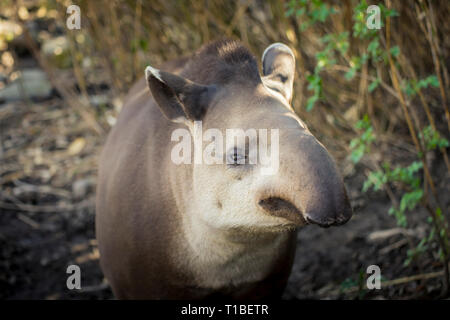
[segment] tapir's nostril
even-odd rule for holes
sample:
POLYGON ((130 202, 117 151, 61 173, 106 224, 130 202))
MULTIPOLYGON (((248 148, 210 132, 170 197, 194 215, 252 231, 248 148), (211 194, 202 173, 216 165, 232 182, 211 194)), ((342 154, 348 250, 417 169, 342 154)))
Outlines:
POLYGON ((288 201, 278 197, 269 197, 259 201, 258 204, 264 211, 273 216, 285 218, 297 224, 304 224, 305 221, 301 212, 295 205, 288 201))
POLYGON ((285 200, 277 197, 270 197, 259 201, 259 204, 264 210, 272 212, 287 210, 298 211, 298 210, 293 204, 288 201, 285 200))

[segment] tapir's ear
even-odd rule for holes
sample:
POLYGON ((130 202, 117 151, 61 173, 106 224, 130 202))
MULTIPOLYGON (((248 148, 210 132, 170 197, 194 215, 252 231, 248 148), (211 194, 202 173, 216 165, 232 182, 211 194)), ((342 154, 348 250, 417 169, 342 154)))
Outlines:
POLYGON ((295 71, 295 57, 293 52, 287 45, 280 43, 274 43, 267 47, 262 56, 263 78, 263 82, 269 87, 281 93, 289 103, 291 101, 293 93, 293 83, 295 71))
POLYGON ((209 103, 215 86, 208 86, 197 84, 185 78, 148 66, 145 71, 146 79, 153 97, 164 115, 168 119, 175 122, 181 122, 201 120, 206 112, 209 103))

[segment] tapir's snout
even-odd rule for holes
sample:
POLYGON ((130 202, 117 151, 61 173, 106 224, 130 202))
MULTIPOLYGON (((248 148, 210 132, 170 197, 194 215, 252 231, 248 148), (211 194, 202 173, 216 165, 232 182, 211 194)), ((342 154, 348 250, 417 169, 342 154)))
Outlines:
POLYGON ((344 198, 337 201, 337 203, 324 203, 321 207, 317 208, 312 208, 304 214, 304 218, 308 223, 312 224, 316 224, 321 227, 325 227, 336 226, 342 225, 349 221, 353 214, 351 206, 344 188, 344 198))
POLYGON ((327 150, 311 135, 303 135, 299 138, 289 139, 291 147, 286 147, 285 151, 280 146, 280 169, 278 175, 263 188, 264 190, 257 194, 257 204, 265 213, 290 220, 294 225, 301 226, 307 224, 314 224, 324 227, 336 226, 344 224, 352 217, 352 210, 343 181, 333 160, 327 150))
POLYGON ((283 217, 291 221, 298 226, 301 226, 307 224, 315 224, 325 228, 332 226, 337 226, 342 225, 349 221, 352 216, 352 209, 348 200, 349 199, 343 199, 342 208, 337 209, 332 207, 328 208, 319 208, 319 210, 312 210, 305 212, 298 208, 290 201, 275 197, 269 197, 264 199, 259 200, 258 205, 266 212, 274 216, 283 217))

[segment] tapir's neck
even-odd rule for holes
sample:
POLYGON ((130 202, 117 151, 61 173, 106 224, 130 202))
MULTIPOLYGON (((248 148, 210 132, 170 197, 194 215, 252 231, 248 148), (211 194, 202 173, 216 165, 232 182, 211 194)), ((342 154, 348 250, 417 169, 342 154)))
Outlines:
POLYGON ((257 233, 233 230, 221 230, 210 226, 193 215, 184 220, 183 225, 186 248, 191 255, 183 255, 193 257, 189 263, 197 282, 208 288, 218 288, 229 285, 232 281, 235 284, 257 282, 267 277, 273 269, 279 258, 280 253, 284 252, 291 236, 290 232, 276 233, 257 233))

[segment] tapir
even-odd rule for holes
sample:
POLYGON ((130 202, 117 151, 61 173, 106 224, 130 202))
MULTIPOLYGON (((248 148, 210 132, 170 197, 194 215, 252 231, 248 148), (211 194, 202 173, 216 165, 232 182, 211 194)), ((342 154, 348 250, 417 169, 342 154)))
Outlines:
MULTIPOLYGON (((334 160, 326 149, 311 133, 291 106, 295 69, 295 55, 289 47, 281 43, 273 43, 262 53, 261 74, 257 61, 247 48, 238 41, 226 39, 205 45, 189 57, 169 62, 158 67, 147 66, 144 77, 131 88, 116 123, 110 132, 100 157, 96 204, 96 233, 100 254, 100 265, 117 299, 268 299, 281 297, 291 271, 295 254, 297 230, 308 224, 326 227, 345 224, 351 217, 352 211, 343 181, 334 160), (173 160, 173 133, 180 128, 194 135, 194 124, 201 122, 203 131, 213 129, 223 132, 230 128, 278 130, 277 139, 267 139, 268 146, 278 142, 278 168, 271 174, 262 174, 262 163, 248 163, 249 148, 259 148, 258 144, 231 144, 214 152, 216 159, 232 157, 230 161, 208 163, 179 163, 173 160)), ((197 141, 192 138, 191 143, 195 153, 197 141)))

